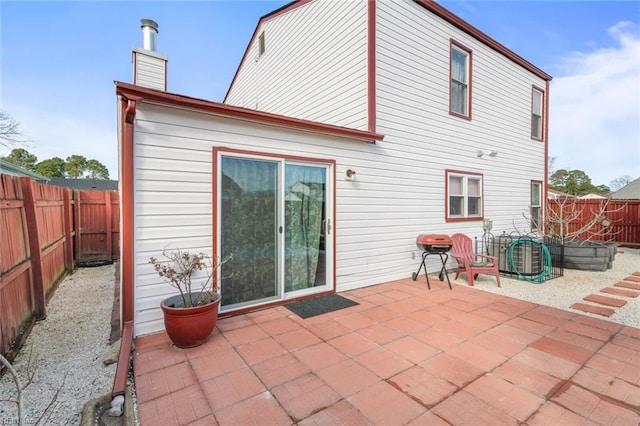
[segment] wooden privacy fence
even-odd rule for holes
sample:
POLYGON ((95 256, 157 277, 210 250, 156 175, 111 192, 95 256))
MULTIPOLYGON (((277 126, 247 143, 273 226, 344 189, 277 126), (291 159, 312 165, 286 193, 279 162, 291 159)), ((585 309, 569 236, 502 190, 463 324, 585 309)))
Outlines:
POLYGON ((73 193, 74 215, 74 224, 75 264, 82 265, 100 263, 116 260, 119 255, 119 193, 115 191, 77 190, 73 193))
POLYGON ((596 199, 553 199, 548 201, 547 221, 549 229, 560 235, 560 217, 563 222, 563 228, 562 235, 577 233, 577 238, 585 239, 589 238, 596 241, 610 241, 622 246, 640 246, 640 200, 596 199), (579 231, 593 221, 593 226, 588 230, 579 231))
POLYGON ((46 315, 46 302, 51 296, 56 286, 78 264, 112 261, 117 259, 119 251, 118 224, 119 220, 118 191, 71 190, 66 188, 38 183, 27 177, 17 177, 0 174, 0 352, 11 360, 34 321, 44 319, 46 315))

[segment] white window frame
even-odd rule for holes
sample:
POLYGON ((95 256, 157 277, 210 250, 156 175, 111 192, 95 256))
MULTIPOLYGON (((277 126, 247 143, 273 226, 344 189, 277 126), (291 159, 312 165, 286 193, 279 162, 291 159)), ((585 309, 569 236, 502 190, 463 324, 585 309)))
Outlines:
POLYGON ((531 139, 542 141, 544 138, 544 110, 545 94, 543 90, 534 86, 532 87, 531 104, 531 139))
POLYGON ((446 221, 454 221, 483 220, 483 192, 483 174, 459 171, 446 170, 446 211, 445 213, 446 221), (462 198, 462 200, 460 212, 452 212, 453 205, 452 201, 452 197, 462 198), (473 197, 477 199, 477 214, 469 212, 470 199, 473 197), (478 195, 470 195, 470 181, 476 181, 478 188, 478 195), (460 179, 460 193, 452 193, 454 185, 452 185, 452 179, 460 179))
POLYGON ((467 119, 471 119, 471 75, 472 53, 471 51, 455 41, 451 40, 450 49, 450 83, 449 92, 450 114, 467 119), (454 52, 464 56, 464 67, 462 79, 459 76, 454 65, 454 52), (460 88, 461 91, 464 91, 462 108, 458 108, 457 103, 453 101, 457 98, 454 88, 460 88))
POLYGON ((542 230, 541 223, 542 225, 542 181, 531 181, 530 208, 530 213, 531 231, 538 231, 542 230), (534 195, 537 193, 538 198, 536 201, 534 195), (535 189, 537 186, 537 191, 535 189))

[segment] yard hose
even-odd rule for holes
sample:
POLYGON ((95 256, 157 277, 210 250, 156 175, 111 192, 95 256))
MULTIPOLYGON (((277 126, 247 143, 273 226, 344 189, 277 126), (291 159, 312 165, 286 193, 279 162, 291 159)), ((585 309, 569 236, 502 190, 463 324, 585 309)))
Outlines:
POLYGON ((550 251, 546 245, 540 242, 534 240, 528 237, 522 237, 513 242, 509 247, 508 252, 508 260, 513 271, 517 273, 519 279, 530 282, 541 284, 550 279, 552 272, 552 264, 550 251), (543 253, 544 261, 543 267, 541 272, 534 276, 527 276, 521 273, 517 268, 514 259, 514 249, 518 246, 525 243, 534 244, 541 247, 543 253))

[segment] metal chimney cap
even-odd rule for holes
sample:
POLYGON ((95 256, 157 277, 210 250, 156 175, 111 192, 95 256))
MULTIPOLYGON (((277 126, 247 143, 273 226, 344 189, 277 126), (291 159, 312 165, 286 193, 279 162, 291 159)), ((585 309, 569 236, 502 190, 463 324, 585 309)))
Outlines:
POLYGON ((141 19, 141 25, 143 36, 143 48, 146 50, 156 52, 157 43, 158 25, 155 21, 148 19, 141 19))
POLYGON ((154 21, 150 19, 141 19, 141 28, 148 27, 149 27, 153 28, 157 33, 158 31, 159 25, 154 21))

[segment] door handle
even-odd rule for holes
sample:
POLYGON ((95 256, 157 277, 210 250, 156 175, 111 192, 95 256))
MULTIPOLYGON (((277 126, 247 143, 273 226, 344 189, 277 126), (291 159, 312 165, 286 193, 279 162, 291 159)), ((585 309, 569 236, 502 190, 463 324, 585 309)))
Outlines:
POLYGON ((330 219, 323 219, 321 223, 321 234, 330 234, 331 230, 331 228, 330 219))

